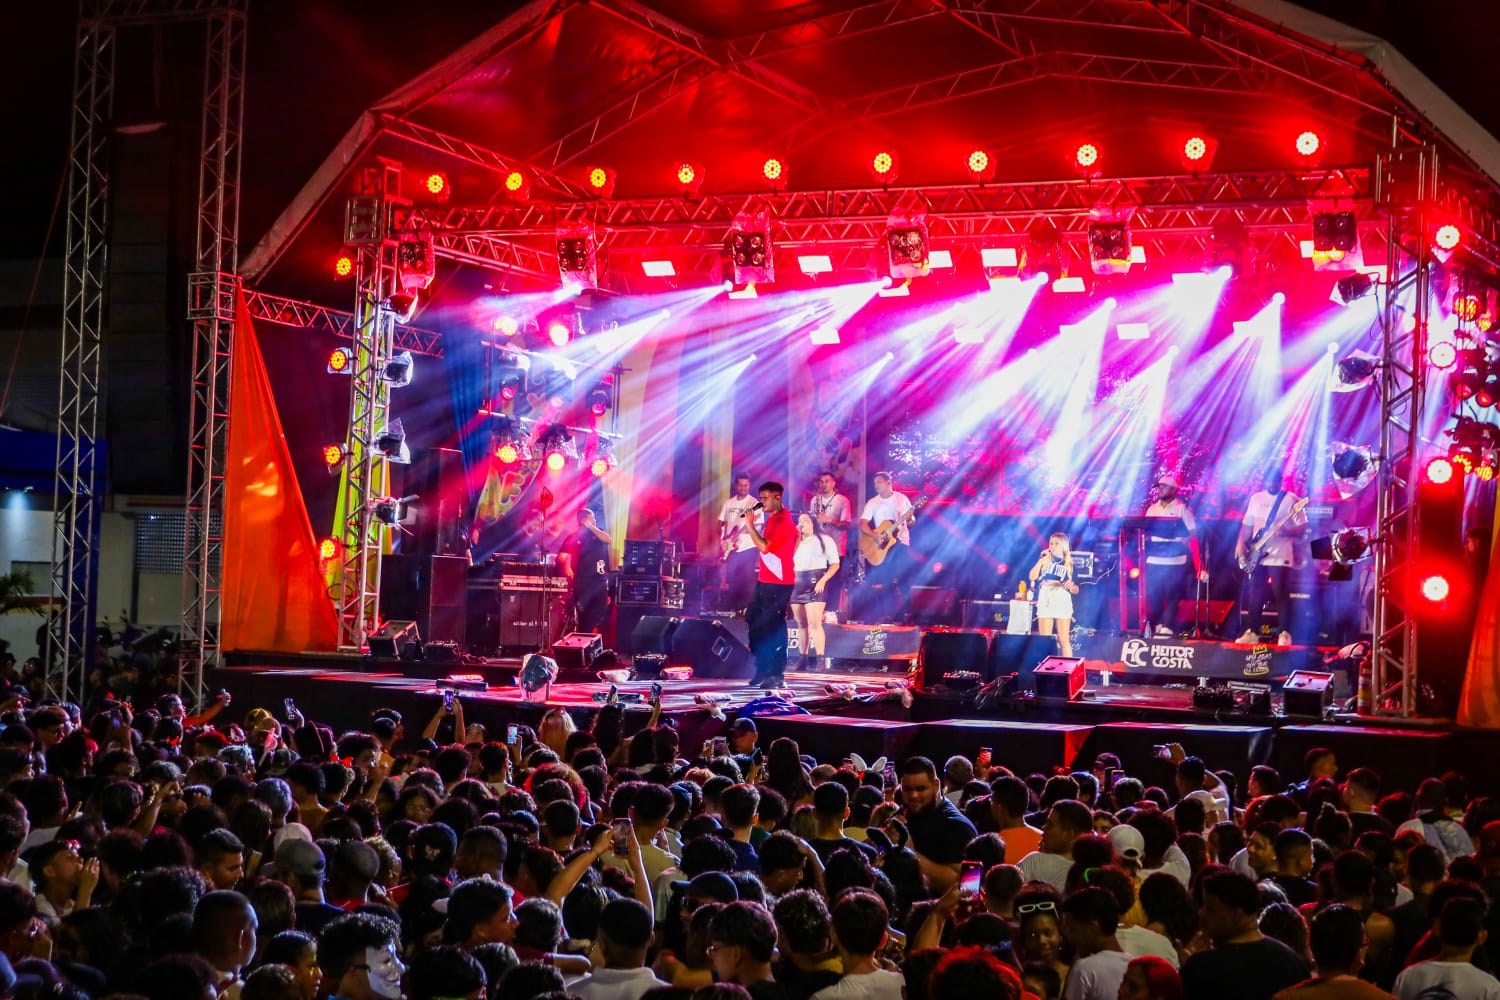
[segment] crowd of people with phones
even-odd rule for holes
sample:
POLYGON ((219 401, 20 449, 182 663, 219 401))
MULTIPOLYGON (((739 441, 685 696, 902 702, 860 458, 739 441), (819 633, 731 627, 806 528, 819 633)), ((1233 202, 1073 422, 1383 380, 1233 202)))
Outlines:
POLYGON ((547 711, 535 727, 465 722, 463 696, 443 697, 419 733, 391 708, 357 719, 308 720, 288 701, 277 714, 257 705, 231 723, 225 697, 196 717, 171 695, 147 706, 116 701, 87 716, 71 704, 5 705, 0 744, 0 998, 192 1000, 944 1000, 1270 1000, 1500 998, 1500 939, 1489 939, 1500 882, 1500 801, 1471 795, 1462 775, 1435 776, 1414 789, 1390 789, 1370 767, 1343 769, 1330 751, 1309 753, 1303 775, 1215 770, 1176 744, 1141 762, 1102 754, 1089 771, 1023 774, 1006 769, 1004 747, 943 760, 813 760, 788 738, 763 742, 753 718, 725 721, 687 747, 658 704, 547 711))

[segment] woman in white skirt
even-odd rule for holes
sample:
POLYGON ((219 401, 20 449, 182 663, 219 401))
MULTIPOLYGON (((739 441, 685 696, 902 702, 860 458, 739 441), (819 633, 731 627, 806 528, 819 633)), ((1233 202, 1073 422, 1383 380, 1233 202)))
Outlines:
POLYGON ((1029 575, 1036 597, 1036 612, 1039 623, 1039 632, 1043 635, 1057 634, 1061 655, 1072 656, 1071 637, 1071 622, 1073 615, 1072 595, 1078 593, 1079 587, 1073 580, 1073 568, 1068 538, 1065 533, 1057 532, 1050 536, 1048 546, 1031 570, 1029 575))
POLYGON ((825 635, 823 621, 827 598, 826 587, 839 569, 839 552, 835 540, 822 531, 820 524, 809 513, 802 513, 796 518, 799 534, 793 562, 795 577, 794 591, 790 601, 801 639, 803 670, 817 669, 825 651, 825 635))

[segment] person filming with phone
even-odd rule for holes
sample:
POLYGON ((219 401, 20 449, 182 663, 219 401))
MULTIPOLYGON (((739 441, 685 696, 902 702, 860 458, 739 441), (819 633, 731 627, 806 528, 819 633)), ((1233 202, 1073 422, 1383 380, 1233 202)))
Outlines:
MULTIPOLYGON (((903 805, 902 819, 910 840, 910 846, 917 855, 922 871, 937 892, 946 891, 958 878, 959 868, 966 846, 977 834, 975 827, 952 802, 941 796, 937 768, 929 758, 918 756, 905 760, 899 769, 901 798, 903 805)), ((892 840, 901 840, 900 830, 892 840)))

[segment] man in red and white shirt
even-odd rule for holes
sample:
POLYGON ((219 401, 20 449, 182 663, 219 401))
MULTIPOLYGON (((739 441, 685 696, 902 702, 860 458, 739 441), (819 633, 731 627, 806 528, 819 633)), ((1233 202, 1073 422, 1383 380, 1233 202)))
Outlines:
POLYGON ((786 618, 795 582, 793 561, 798 535, 795 521, 783 505, 784 488, 780 482, 766 482, 759 487, 760 506, 764 511, 764 526, 757 526, 752 518, 745 519, 749 535, 760 556, 756 588, 746 612, 748 641, 756 661, 756 673, 749 686, 769 688, 783 684, 788 660, 788 636, 786 618))

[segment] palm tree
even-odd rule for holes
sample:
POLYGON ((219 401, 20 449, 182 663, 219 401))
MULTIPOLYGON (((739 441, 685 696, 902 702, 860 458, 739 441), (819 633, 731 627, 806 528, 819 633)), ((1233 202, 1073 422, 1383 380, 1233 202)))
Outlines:
POLYGON ((44 616, 45 612, 36 597, 34 580, 30 573, 23 570, 14 570, 10 573, 0 574, 0 614, 7 614, 18 611, 44 616))

